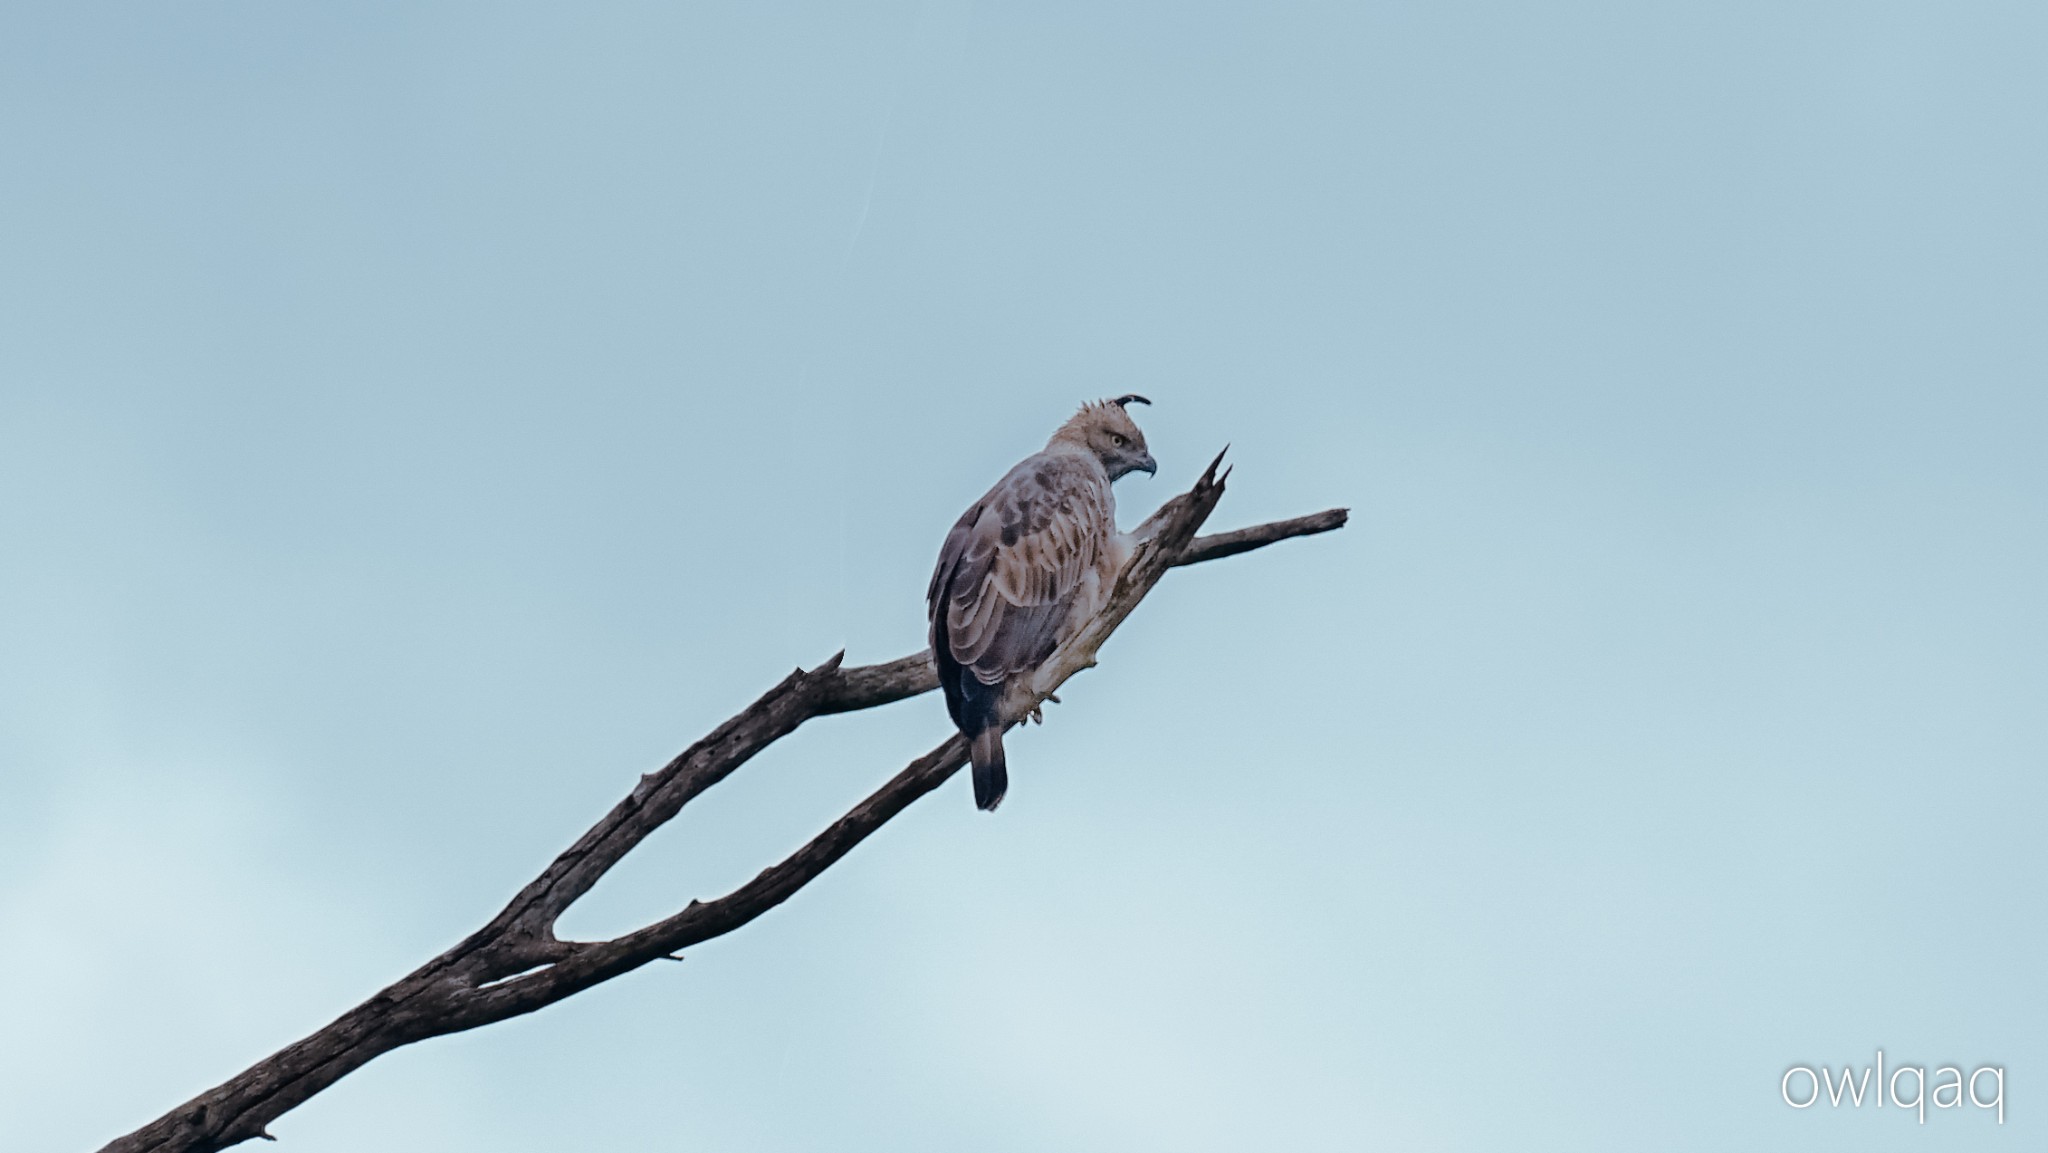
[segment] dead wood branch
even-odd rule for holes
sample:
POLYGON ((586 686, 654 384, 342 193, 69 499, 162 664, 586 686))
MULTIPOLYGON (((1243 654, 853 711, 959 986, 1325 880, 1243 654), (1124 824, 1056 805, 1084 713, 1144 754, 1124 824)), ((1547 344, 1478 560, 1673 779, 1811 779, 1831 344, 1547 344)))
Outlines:
MULTIPOLYGON (((607 941, 559 941, 553 929, 563 913, 621 859, 692 800, 810 718, 885 705, 938 687, 928 652, 880 664, 845 668, 840 653, 813 670, 798 670, 661 768, 644 776, 628 795, 522 890, 483 928, 326 1026, 108 1146, 101 1153, 201 1153, 268 1136, 267 1124, 376 1057, 399 1046, 529 1013, 683 948, 731 932, 787 899, 913 802, 932 791, 966 763, 965 742, 956 734, 911 764, 792 855, 721 898, 692 902, 667 918, 607 941)), ((1289 538, 1328 531, 1343 526, 1348 512, 1338 509, 1207 537, 1194 536, 1224 492, 1220 454, 1191 490, 1172 498, 1144 524, 1145 535, 1102 611, 1045 662, 1032 682, 1004 702, 1006 720, 1014 724, 1076 672, 1093 665, 1100 647, 1170 567, 1225 557, 1289 538)))

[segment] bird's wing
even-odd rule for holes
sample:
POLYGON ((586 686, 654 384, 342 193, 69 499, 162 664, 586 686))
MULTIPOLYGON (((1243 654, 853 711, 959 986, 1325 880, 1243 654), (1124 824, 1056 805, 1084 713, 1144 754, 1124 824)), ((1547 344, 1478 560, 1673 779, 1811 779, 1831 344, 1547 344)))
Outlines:
POLYGON ((1020 463, 963 517, 948 536, 928 594, 931 611, 945 613, 944 638, 953 659, 985 684, 995 685, 1009 676, 1035 668, 1053 651, 1062 625, 1114 526, 1108 478, 1092 460, 1071 454, 1041 453, 1020 463))

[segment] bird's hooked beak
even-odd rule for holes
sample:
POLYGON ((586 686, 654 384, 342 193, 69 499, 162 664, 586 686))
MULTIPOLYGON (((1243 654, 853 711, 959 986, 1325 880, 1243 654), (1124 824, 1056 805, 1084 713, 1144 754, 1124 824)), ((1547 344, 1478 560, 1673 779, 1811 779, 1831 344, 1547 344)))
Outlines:
POLYGON ((1157 463, 1148 451, 1135 467, 1136 470, 1142 470, 1150 476, 1156 476, 1157 463))

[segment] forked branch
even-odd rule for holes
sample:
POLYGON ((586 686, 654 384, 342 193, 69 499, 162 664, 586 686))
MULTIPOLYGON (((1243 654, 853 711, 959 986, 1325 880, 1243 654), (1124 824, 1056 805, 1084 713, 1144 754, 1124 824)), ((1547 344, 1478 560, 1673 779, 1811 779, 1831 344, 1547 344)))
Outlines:
MULTIPOLYGON (((783 902, 913 802, 935 789, 967 762, 965 743, 956 733, 914 762, 790 856, 723 897, 690 903, 669 917, 613 939, 587 942, 558 940, 554 929, 561 915, 629 852, 699 795, 810 718, 885 705, 938 687, 929 652, 847 669, 838 654, 814 670, 798 670, 660 769, 645 775, 627 796, 525 887, 486 926, 333 1022, 105 1148, 102 1153, 200 1153, 268 1136, 267 1124, 376 1057, 402 1045, 526 1014, 686 947, 731 932, 783 902)), ((1225 557, 1282 540, 1341 528, 1348 514, 1343 508, 1206 537, 1195 535, 1224 492, 1220 454, 1192 489, 1171 499, 1143 525, 1144 540, 1123 570, 1106 605, 1003 704, 1005 717, 1012 724, 1037 707, 1075 673, 1094 664, 1101 646, 1169 568, 1225 557)))

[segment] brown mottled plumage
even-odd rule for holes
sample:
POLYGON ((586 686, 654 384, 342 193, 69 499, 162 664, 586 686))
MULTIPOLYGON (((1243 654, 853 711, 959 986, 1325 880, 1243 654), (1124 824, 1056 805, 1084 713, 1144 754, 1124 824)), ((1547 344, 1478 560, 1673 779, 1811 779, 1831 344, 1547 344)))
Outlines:
POLYGON ((931 646, 950 715, 970 744, 977 807, 992 811, 1003 798, 1007 783, 999 705, 1008 682, 1031 674, 1069 634, 1097 612, 1129 554, 1129 541, 1117 533, 1111 482, 1132 471, 1157 471, 1142 436, 1125 409, 1129 403, 1150 403, 1140 396, 1130 395, 1085 405, 1054 434, 1044 450, 1020 462, 962 516, 947 537, 927 592, 931 646))

